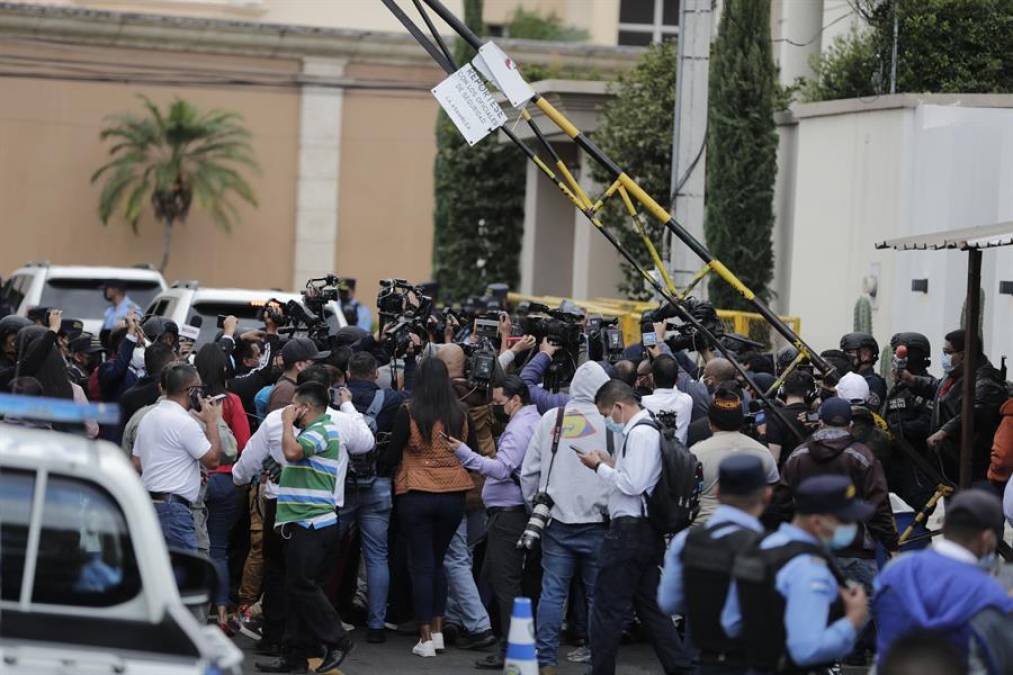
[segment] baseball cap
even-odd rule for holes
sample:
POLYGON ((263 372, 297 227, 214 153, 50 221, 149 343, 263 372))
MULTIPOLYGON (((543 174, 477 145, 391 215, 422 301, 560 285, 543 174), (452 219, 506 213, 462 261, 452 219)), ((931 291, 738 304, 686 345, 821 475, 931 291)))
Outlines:
POLYGON ((59 331, 59 334, 66 336, 69 339, 74 339, 81 335, 84 331, 84 324, 82 320, 76 319, 62 319, 59 331))
POLYGON ((800 514, 829 514, 847 522, 864 522, 871 517, 875 510, 872 504, 858 498, 857 489, 848 476, 830 474, 804 479, 795 492, 796 512, 800 514))
POLYGON ((944 521, 958 520, 963 524, 971 526, 979 526, 981 530, 992 529, 1001 540, 1004 528, 1004 519, 1001 502, 997 496, 981 489, 966 489, 947 500, 944 521))
POLYGON ((870 390, 868 383, 864 377, 857 373, 852 372, 846 374, 841 378, 836 386, 837 396, 853 404, 864 404, 868 401, 870 390))
POLYGON ((832 397, 824 400, 819 409, 819 418, 825 425, 836 427, 844 427, 849 425, 852 420, 852 415, 851 404, 845 399, 838 397, 832 397))
POLYGON ((754 455, 742 453, 743 454, 733 454, 724 459, 719 466, 719 490, 721 494, 742 496, 753 494, 767 485, 767 480, 761 460, 754 455))
POLYGON ((91 354, 103 351, 102 346, 94 345, 92 341, 93 337, 90 333, 82 333, 77 337, 70 340, 69 345, 69 351, 72 353, 84 353, 91 354))
POLYGON ((289 340, 282 349, 281 353, 284 365, 288 367, 298 362, 309 360, 320 361, 330 357, 330 351, 319 351, 313 341, 308 338, 302 337, 296 337, 289 340))

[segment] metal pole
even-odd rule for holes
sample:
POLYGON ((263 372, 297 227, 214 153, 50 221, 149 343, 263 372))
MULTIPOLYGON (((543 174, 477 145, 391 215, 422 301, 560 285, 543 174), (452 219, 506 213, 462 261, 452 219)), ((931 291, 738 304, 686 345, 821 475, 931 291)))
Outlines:
POLYGON ((890 82, 890 94, 896 94, 896 77, 898 46, 898 17, 897 12, 898 4, 898 0, 894 0, 893 5, 893 28, 891 61, 890 82))
POLYGON ((960 489, 970 488, 972 473, 972 456, 974 436, 974 401, 979 344, 978 327, 980 312, 981 263, 982 255, 981 249, 968 249, 968 257, 967 294, 965 304, 965 326, 962 393, 960 454, 960 489))

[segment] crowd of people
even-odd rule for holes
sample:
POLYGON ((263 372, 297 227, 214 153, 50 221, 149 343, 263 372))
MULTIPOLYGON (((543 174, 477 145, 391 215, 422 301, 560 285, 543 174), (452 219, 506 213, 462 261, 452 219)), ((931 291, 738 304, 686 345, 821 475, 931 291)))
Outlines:
POLYGON ((897 353, 889 383, 875 371, 881 350, 872 335, 851 332, 822 356, 836 371, 821 375, 793 350, 739 353, 734 364, 705 343, 674 350, 664 321, 638 345, 603 351, 588 317, 576 308, 574 339, 520 334, 507 312, 498 313, 493 331, 434 312, 421 318, 426 330, 400 333, 401 321, 370 331, 354 322, 321 340, 284 330, 284 314, 265 312, 259 329, 240 332, 237 317, 225 316, 215 340, 198 346, 191 332, 162 317, 142 318, 122 288, 112 283, 102 291, 110 305, 101 335, 91 336, 53 307, 31 318, 0 318, 0 391, 120 405, 120 424, 52 424, 8 417, 6 423, 45 427, 119 443, 149 492, 167 545, 208 554, 220 573, 209 622, 256 639, 261 672, 307 672, 309 658, 321 658, 317 673, 338 667, 354 646, 353 634, 381 644, 392 629, 417 631, 416 656, 435 659, 447 648, 483 650, 474 667, 502 670, 514 599, 533 599, 537 661, 542 675, 556 673, 560 658, 585 663, 593 675, 615 674, 623 641, 647 638, 665 673, 808 673, 839 664, 878 665, 883 673, 1011 673, 1013 600, 993 574, 1005 524, 1001 498, 1013 467, 1013 405, 1003 374, 978 352, 975 373, 966 373, 964 331, 948 332, 942 344, 943 379, 930 376, 931 342, 921 333, 897 333, 889 344, 897 353), (972 488, 947 497, 942 534, 923 551, 902 555, 895 511, 930 513, 942 489, 958 481, 963 380, 974 377, 972 488), (689 517, 679 528, 658 524, 688 456, 697 468, 692 489, 666 508, 689 517))

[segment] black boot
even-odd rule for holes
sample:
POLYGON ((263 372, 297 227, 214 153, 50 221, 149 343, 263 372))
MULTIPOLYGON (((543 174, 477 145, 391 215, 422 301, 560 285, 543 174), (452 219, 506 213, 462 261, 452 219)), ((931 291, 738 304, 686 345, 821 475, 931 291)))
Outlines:
POLYGON ((283 656, 271 661, 255 662, 255 667, 257 671, 267 673, 295 673, 304 674, 308 672, 308 663, 306 659, 289 656, 283 656))
POLYGON ((316 669, 316 673, 324 673, 336 669, 353 649, 354 645, 350 638, 346 637, 337 645, 327 647, 320 664, 316 669))

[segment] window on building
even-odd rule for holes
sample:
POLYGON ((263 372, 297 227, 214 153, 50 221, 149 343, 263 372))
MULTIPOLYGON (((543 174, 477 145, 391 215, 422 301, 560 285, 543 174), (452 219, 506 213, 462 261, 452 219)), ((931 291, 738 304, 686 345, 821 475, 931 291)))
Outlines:
POLYGON ((618 45, 640 46, 674 40, 678 34, 679 0, 620 0, 620 7, 618 45))

